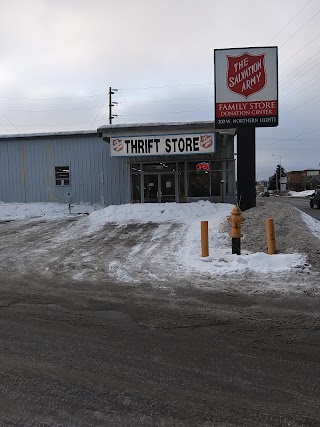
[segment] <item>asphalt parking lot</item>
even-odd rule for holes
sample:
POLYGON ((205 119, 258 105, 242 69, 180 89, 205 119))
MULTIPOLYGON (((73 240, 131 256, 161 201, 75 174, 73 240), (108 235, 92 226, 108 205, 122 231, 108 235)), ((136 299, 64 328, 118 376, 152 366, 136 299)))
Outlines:
MULTIPOLYGON (((319 360, 319 297, 311 292, 282 295, 274 291, 247 294, 236 289, 241 283, 250 280, 259 286, 259 278, 244 275, 215 278, 216 288, 200 287, 185 278, 171 281, 170 286, 149 282, 131 284, 111 280, 111 276, 102 281, 88 279, 73 281, 65 273, 61 259, 68 256, 69 246, 59 240, 54 251, 43 253, 39 242, 49 242, 56 230, 71 227, 69 223, 33 223, 31 228, 23 222, 1 224, 0 335, 0 426, 11 426, 181 426, 316 426, 320 425, 319 360), (38 262, 32 265, 24 243, 33 255, 38 253, 38 262), (20 243, 21 252, 13 258, 12 246, 20 243)), ((99 235, 97 247, 101 254, 103 237, 99 235)), ((138 232, 134 228, 125 246, 138 232)), ((68 269, 73 266, 68 257, 68 269)))

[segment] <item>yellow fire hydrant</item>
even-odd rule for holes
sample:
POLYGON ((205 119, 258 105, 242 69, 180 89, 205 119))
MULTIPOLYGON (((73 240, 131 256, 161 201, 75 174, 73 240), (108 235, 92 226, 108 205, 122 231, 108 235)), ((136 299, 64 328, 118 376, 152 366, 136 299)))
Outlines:
POLYGON ((230 235, 232 239, 232 254, 235 254, 240 255, 241 253, 241 245, 240 241, 241 235, 241 227, 244 220, 245 220, 239 207, 235 206, 232 210, 231 212, 231 216, 228 216, 227 219, 229 221, 231 226, 231 230, 230 235))

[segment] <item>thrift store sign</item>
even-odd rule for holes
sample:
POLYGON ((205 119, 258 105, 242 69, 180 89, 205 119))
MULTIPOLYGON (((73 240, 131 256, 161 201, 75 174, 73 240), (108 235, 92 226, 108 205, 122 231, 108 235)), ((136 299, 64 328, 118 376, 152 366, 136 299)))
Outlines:
POLYGON ((133 156, 166 155, 186 154, 209 153, 214 153, 215 149, 215 144, 214 133, 205 133, 201 134, 192 134, 170 135, 160 135, 127 137, 111 137, 110 142, 111 156, 133 156))
POLYGON ((278 70, 277 47, 264 47, 262 48, 253 48, 219 49, 214 51, 215 60, 215 127, 218 129, 235 128, 243 126, 251 127, 278 126, 278 70))

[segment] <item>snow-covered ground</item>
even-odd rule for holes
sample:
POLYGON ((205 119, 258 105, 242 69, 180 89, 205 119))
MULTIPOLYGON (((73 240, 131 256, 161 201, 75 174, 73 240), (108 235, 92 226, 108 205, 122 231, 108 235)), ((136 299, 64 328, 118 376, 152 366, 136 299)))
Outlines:
POLYGON ((295 197, 307 197, 311 196, 314 192, 314 190, 306 190, 304 191, 298 192, 294 191, 290 191, 288 194, 288 196, 295 197))
POLYGON ((69 205, 65 204, 51 203, 5 203, 0 201, 0 220, 15 220, 32 218, 60 219, 72 214, 89 214, 97 209, 100 209, 104 206, 88 204, 71 205, 69 211, 69 205))
MULTIPOLYGON (((149 243, 156 247, 161 239, 172 240, 171 249, 174 243, 175 250, 164 257, 159 256, 159 263, 155 279, 161 280, 161 271, 166 271, 168 262, 176 264, 178 270, 201 273, 211 276, 241 273, 250 271, 264 274, 268 272, 282 272, 292 270, 305 269, 306 259, 304 254, 295 253, 287 254, 281 253, 270 256, 265 253, 252 253, 242 250, 240 257, 231 253, 231 239, 222 226, 233 207, 229 204, 214 204, 204 201, 195 203, 181 204, 172 203, 162 204, 130 204, 106 207, 86 205, 73 205, 70 214, 68 205, 47 203, 15 204, 0 203, 0 221, 36 219, 51 221, 83 215, 71 228, 57 232, 54 240, 57 244, 62 242, 79 240, 84 236, 99 234, 100 230, 108 224, 112 224, 123 227, 129 224, 156 224, 149 239, 149 243), (201 257, 200 224, 204 220, 209 221, 209 257, 201 257), (179 224, 178 228, 174 230, 170 229, 170 224, 179 224)), ((130 282, 130 270, 121 271, 121 264, 115 260, 108 266, 110 272, 115 271, 116 276, 124 278, 130 282)), ((134 265, 133 258, 139 253, 140 257, 148 258, 148 254, 143 252, 144 248, 137 244, 128 255, 128 265, 134 265)), ((315 235, 320 237, 320 223, 304 215, 303 219, 315 235)), ((81 277, 80 273, 75 273, 74 277, 81 277)), ((38 247, 38 252, 43 249, 38 247)), ((152 249, 149 245, 148 250, 152 249)))

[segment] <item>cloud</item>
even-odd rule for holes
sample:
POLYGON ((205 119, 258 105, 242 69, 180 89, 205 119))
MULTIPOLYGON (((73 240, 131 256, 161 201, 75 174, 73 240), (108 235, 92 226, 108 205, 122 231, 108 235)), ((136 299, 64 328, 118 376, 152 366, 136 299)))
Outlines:
MULTIPOLYGON (((318 121, 320 86, 318 79, 320 58, 317 48, 320 16, 313 1, 305 7, 289 0, 262 2, 227 0, 220 2, 209 0, 134 0, 90 0, 35 0, 31 2, 3 0, 0 19, 0 44, 1 54, 0 77, 0 106, 2 113, 0 121, 3 132, 34 132, 89 129, 108 122, 108 86, 121 89, 114 99, 122 103, 113 110, 119 114, 116 123, 167 121, 211 120, 214 116, 213 105, 213 50, 219 48, 267 45, 279 45, 280 107, 280 124, 278 128, 257 129, 257 171, 262 177, 264 170, 274 170, 274 154, 282 154, 286 169, 315 166, 320 158, 320 144, 316 141, 305 140, 276 142, 281 138, 287 138, 320 128, 318 121), (73 98, 69 99, 35 100, 9 99, 4 97, 19 98, 73 98), (96 97, 74 98, 95 94, 96 97), (267 147, 266 143, 277 142, 267 147)), ((315 140, 320 134, 316 132, 311 135, 315 140)))

